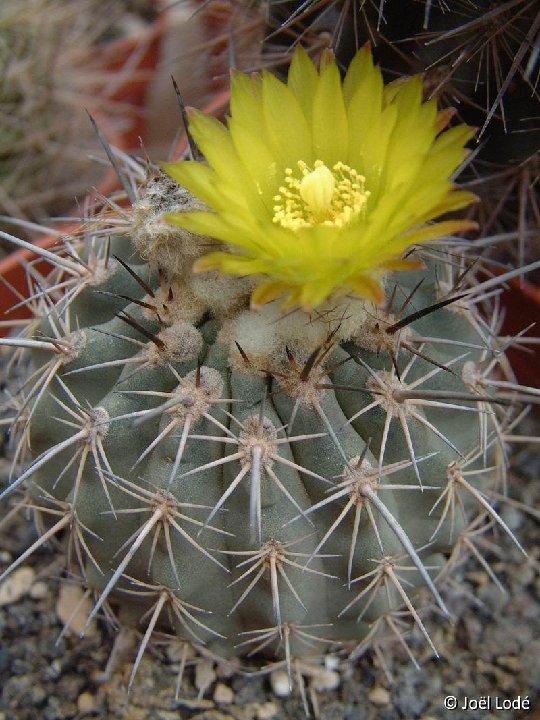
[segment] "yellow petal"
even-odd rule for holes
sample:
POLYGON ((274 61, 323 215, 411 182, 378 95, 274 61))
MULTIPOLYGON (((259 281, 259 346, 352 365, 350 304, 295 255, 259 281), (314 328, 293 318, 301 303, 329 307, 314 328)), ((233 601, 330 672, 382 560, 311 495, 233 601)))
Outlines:
POLYGON ((232 88, 231 115, 228 125, 234 147, 252 181, 263 196, 266 206, 271 206, 271 199, 278 181, 276 160, 269 147, 269 140, 264 131, 265 126, 262 102, 262 86, 260 81, 235 71, 232 75, 232 88))
POLYGON ((431 209, 431 217, 435 217, 450 212, 454 212, 465 208, 480 201, 479 197, 473 193, 466 191, 457 191, 455 190, 447 195, 442 202, 431 209))
POLYGON ((358 93, 363 96, 367 103, 373 102, 376 106, 379 98, 378 110, 380 111, 382 102, 383 84, 382 76, 380 70, 374 67, 372 53, 369 45, 364 45, 358 52, 353 59, 350 64, 343 83, 343 92, 346 105, 349 105, 354 95, 358 93))
POLYGON ((283 169, 287 167, 296 167, 296 162, 301 158, 310 165, 314 161, 311 135, 311 131, 299 103, 291 89, 265 71, 263 75, 263 105, 266 133, 271 144, 271 151, 278 165, 283 169))
POLYGON ((425 157, 432 143, 436 118, 436 105, 432 102, 421 104, 422 94, 422 84, 420 76, 415 76, 400 85, 392 104, 397 110, 397 119, 390 138, 385 162, 382 182, 387 192, 405 182, 411 182, 425 161, 425 157))
POLYGON ((343 96, 339 71, 336 62, 332 60, 321 73, 314 97, 312 126, 313 130, 313 148, 316 158, 321 160, 330 167, 346 158, 348 146, 348 121, 343 96))
POLYGON ((361 275, 359 276, 348 279, 348 284, 357 294, 374 302, 375 304, 380 305, 384 303, 385 296, 384 293, 384 289, 380 281, 373 277, 369 277, 368 275, 361 275))
POLYGON ((318 74, 313 63, 304 49, 299 47, 294 54, 292 59, 288 76, 288 85, 297 99, 308 122, 311 123, 313 111, 313 102, 318 82, 318 74))
POLYGON ((456 108, 446 108, 438 112, 437 116, 436 125, 436 129, 438 133, 445 129, 456 114, 456 108))
POLYGON ((257 212, 265 212, 260 195, 251 179, 237 153, 228 130, 218 121, 198 111, 190 111, 190 130, 195 140, 202 151, 206 159, 224 185, 233 188, 239 198, 243 198, 244 204, 248 205, 257 212), (242 194, 237 193, 238 186, 242 186, 242 194))
POLYGON ((268 281, 257 287, 253 292, 250 299, 251 307, 255 309, 284 295, 290 288, 287 284, 276 281, 268 281))
MULTIPOLYGON (((365 173, 364 154, 368 134, 371 128, 376 127, 379 122, 382 109, 382 102, 383 84, 381 72, 363 57, 359 54, 361 62, 352 61, 350 72, 352 77, 356 77, 356 71, 364 73, 359 77, 347 107, 348 125, 350 129, 349 142, 349 151, 347 162, 361 172, 365 173)), ((350 77, 348 72, 346 80, 350 77)))
POLYGON ((229 203, 217 189, 216 176, 214 171, 201 163, 193 161, 184 161, 176 163, 164 163, 162 166, 163 170, 179 184, 187 189, 197 197, 211 207, 217 210, 229 203))
POLYGON ((399 240, 395 240, 395 246, 399 244, 400 240, 403 244, 403 249, 413 244, 421 243, 462 232, 477 230, 479 226, 474 221, 464 220, 449 220, 430 225, 418 230, 412 232, 399 240))
POLYGON ((366 186, 371 193, 370 202, 372 205, 377 202, 388 149, 391 137, 397 118, 397 109, 393 106, 389 106, 382 111, 379 117, 375 121, 377 123, 373 125, 367 130, 362 154, 363 156, 364 174, 366 178, 366 186))

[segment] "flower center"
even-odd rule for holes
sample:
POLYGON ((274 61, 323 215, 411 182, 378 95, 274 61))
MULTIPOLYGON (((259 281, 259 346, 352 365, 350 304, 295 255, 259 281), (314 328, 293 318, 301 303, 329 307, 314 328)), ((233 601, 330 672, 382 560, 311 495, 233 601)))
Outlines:
POLYGON ((279 193, 274 198, 274 211, 273 222, 293 230, 318 225, 337 227, 344 227, 364 212, 370 192, 365 190, 365 178, 352 168, 341 162, 336 163, 330 170, 320 159, 315 162, 312 170, 303 160, 297 162, 301 177, 294 177, 292 168, 286 168, 284 184, 279 187, 279 193))

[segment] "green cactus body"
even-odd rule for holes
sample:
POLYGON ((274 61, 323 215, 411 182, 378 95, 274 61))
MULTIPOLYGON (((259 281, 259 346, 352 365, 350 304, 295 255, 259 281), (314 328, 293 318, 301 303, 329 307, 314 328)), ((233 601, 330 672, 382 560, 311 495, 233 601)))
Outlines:
MULTIPOLYGON (((114 270, 103 282, 109 295, 98 295, 99 285, 83 290, 70 308, 72 353, 31 408, 30 444, 35 459, 26 472, 27 488, 44 514, 62 507, 71 524, 72 551, 97 598, 96 612, 107 599, 141 631, 159 602, 155 624, 229 658, 260 645, 264 655, 283 657, 283 627, 289 630, 287 653, 302 657, 335 644, 359 645, 375 621, 408 606, 415 614, 419 588, 428 585, 432 601, 445 608, 434 582, 470 517, 444 503, 452 481, 451 470, 474 470, 474 488, 489 489, 500 481, 492 469, 497 410, 489 410, 487 425, 467 378, 489 355, 474 307, 442 307, 394 331, 397 320, 441 301, 445 258, 441 263, 431 262, 429 272, 400 274, 394 299, 398 314, 384 313, 368 303, 347 301, 316 316, 297 311, 288 322, 274 307, 259 313, 248 309, 248 297, 224 319, 211 318, 206 307, 195 321, 166 325, 152 307, 160 288, 156 275, 143 278, 154 297, 132 291, 133 303, 121 299, 133 277, 111 259, 114 270), (272 346, 253 362, 248 351, 255 327, 261 336, 272 337, 272 346), (98 322, 90 326, 88 308, 95 304, 98 322), (406 300, 423 277, 413 303, 406 300)), ((34 371, 47 373, 50 352, 34 351, 34 371)), ((59 317, 42 321, 36 335, 51 338, 59 317)), ((461 505, 473 514, 483 508, 469 496, 461 505)), ((134 256, 133 272, 143 272, 134 256)), ((208 306, 219 304, 219 297, 209 298, 208 306)))

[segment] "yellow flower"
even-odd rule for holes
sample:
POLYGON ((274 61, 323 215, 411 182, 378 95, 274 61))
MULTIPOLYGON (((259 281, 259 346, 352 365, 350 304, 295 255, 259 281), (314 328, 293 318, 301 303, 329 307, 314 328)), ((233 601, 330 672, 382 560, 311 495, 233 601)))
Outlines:
POLYGON ((411 268, 411 262, 399 258, 412 245, 470 228, 472 223, 462 220, 430 221, 444 213, 464 208, 476 198, 471 193, 457 190, 449 178, 467 155, 464 145, 473 135, 471 128, 461 125, 445 130, 452 113, 438 110, 434 101, 422 102, 422 79, 418 75, 384 86, 380 69, 374 66, 368 46, 357 52, 343 82, 332 54, 324 55, 319 71, 301 48, 294 53, 286 85, 269 73, 251 76, 234 71, 232 78, 231 115, 227 127, 200 112, 191 111, 190 130, 209 164, 187 161, 165 166, 171 176, 204 202, 211 210, 170 216, 175 223, 192 232, 216 238, 227 245, 222 252, 212 252, 196 262, 195 271, 217 269, 229 275, 258 275, 262 281, 251 297, 255 306, 285 295, 287 305, 314 308, 332 296, 350 292, 381 302, 383 295, 382 279, 388 271, 411 268))

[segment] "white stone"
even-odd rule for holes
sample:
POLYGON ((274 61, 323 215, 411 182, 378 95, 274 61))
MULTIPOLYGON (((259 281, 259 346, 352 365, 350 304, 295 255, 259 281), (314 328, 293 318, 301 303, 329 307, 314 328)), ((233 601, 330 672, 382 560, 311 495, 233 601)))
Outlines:
POLYGON ((45 582, 41 581, 35 581, 31 587, 29 593, 30 597, 37 600, 45 598, 49 594, 49 590, 48 586, 45 582))
MULTIPOLYGON (((63 624, 76 635, 81 635, 85 627, 89 615, 92 610, 93 605, 90 597, 84 593, 83 589, 77 584, 65 582, 61 584, 56 607, 56 613, 63 624)), ((91 636, 97 632, 97 625, 94 620, 87 629, 84 635, 91 636)))
POLYGON ((195 686, 203 695, 209 687, 215 682, 217 676, 212 663, 207 660, 203 660, 195 665, 195 686))
POLYGON ((29 567, 20 567, 13 571, 0 585, 0 606, 12 604, 28 593, 34 581, 35 575, 35 571, 29 567))
POLYGON ((390 701, 390 694, 386 689, 381 686, 377 686, 372 689, 368 695, 369 701, 374 705, 378 707, 382 707, 388 705, 390 701))
POLYGON ((234 693, 231 687, 223 683, 219 682, 216 686, 214 693, 213 698, 216 704, 221 705, 227 705, 231 704, 234 700, 234 693))
POLYGON ((340 666, 340 659, 335 655, 329 655, 331 654, 325 656, 324 661, 325 668, 329 670, 338 670, 340 666))
POLYGON ((317 692, 323 692, 333 690, 340 686, 341 679, 339 673, 333 670, 325 669, 319 669, 313 676, 311 683, 311 687, 317 692))
POLYGON ((270 720, 278 714, 278 708, 276 704, 272 702, 265 702, 257 707, 256 714, 257 720, 270 720))
POLYGON ((286 697, 290 695, 292 691, 289 682, 289 678, 287 672, 283 670, 275 670, 270 675, 270 682, 272 690, 277 697, 286 697))
POLYGON ((88 692, 84 692, 80 694, 77 700, 77 707, 79 712, 85 714, 92 713, 96 708, 96 700, 95 696, 88 692))

